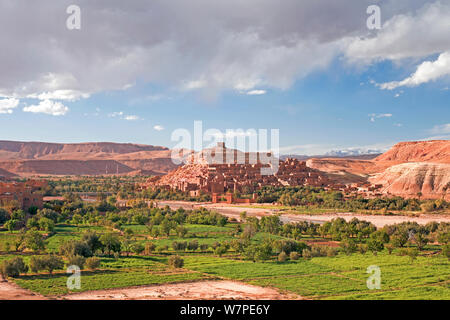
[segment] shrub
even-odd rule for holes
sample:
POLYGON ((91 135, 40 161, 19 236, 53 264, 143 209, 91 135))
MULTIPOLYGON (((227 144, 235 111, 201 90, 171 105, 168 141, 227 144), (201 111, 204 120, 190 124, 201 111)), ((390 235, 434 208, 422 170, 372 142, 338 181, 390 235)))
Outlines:
POLYGON ((359 244, 358 246, 358 250, 361 254, 365 254, 367 252, 368 248, 369 247, 365 244, 359 244))
POLYGON ((448 258, 449 261, 450 259, 450 244, 447 244, 442 247, 442 254, 443 256, 448 258))
POLYGON ((22 258, 18 257, 15 257, 10 260, 4 260, 0 266, 0 273, 5 280, 9 277, 18 277, 21 273, 25 273, 28 272, 28 267, 24 262, 22 258))
POLYGON ((173 255, 169 257, 168 262, 169 266, 170 266, 174 268, 182 268, 184 265, 184 261, 180 256, 176 255, 173 255))
POLYGON ((84 265, 86 261, 86 260, 84 257, 77 255, 73 256, 68 257, 68 261, 67 266, 69 266, 73 265, 77 266, 81 269, 83 269, 84 265))
POLYGON ((93 270, 97 269, 100 265, 100 259, 96 257, 89 257, 91 258, 87 258, 85 264, 88 269, 93 270))
POLYGON ((220 257, 228 251, 228 248, 226 246, 222 245, 220 246, 215 248, 214 251, 215 254, 220 256, 220 257))
POLYGON ((145 248, 143 244, 138 242, 131 244, 131 251, 134 253, 139 255, 140 254, 145 251, 145 248))
POLYGON ((289 254, 289 259, 293 260, 295 260, 293 261, 298 260, 299 257, 300 259, 300 255, 297 253, 299 252, 293 251, 289 254))
POLYGON ((394 249, 394 246, 392 244, 388 243, 389 244, 385 244, 384 246, 388 251, 389 254, 393 254, 392 253, 394 249))
POLYGON ((194 251, 198 249, 199 245, 197 240, 195 240, 190 242, 189 242, 187 247, 188 249, 189 250, 194 251))
POLYGON ((302 254, 303 258, 308 259, 312 258, 311 249, 304 249, 302 252, 302 254))
POLYGON ((155 252, 156 246, 155 244, 151 242, 147 242, 145 245, 145 246, 144 254, 146 255, 150 255, 154 250, 155 252))
POLYGON ((287 259, 287 255, 283 250, 278 256, 278 262, 285 262, 287 259))
POLYGON ((341 248, 344 253, 348 255, 350 255, 355 252, 356 252, 357 248, 357 245, 354 240, 350 239, 347 238, 341 242, 341 248))
POLYGON ((407 253, 412 263, 416 259, 419 253, 419 250, 416 248, 409 248, 407 251, 407 253))

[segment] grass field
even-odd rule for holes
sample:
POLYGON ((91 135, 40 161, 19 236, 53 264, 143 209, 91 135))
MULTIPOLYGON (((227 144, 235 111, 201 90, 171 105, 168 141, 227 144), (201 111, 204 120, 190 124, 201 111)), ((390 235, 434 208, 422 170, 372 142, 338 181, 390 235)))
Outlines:
POLYGON ((384 252, 375 256, 370 253, 365 254, 341 255, 334 257, 324 257, 280 263, 276 262, 257 263, 220 258, 212 259, 205 257, 185 257, 186 268, 225 278, 240 280, 256 285, 273 287, 286 291, 293 292, 305 297, 317 299, 450 299, 450 262, 441 256, 419 257, 412 264, 408 257, 391 255, 384 252), (381 290, 368 290, 366 283, 370 274, 366 274, 367 266, 376 265, 381 268, 381 290), (422 297, 421 293, 426 293, 422 297))
MULTIPOLYGON (((292 293, 311 299, 450 299, 450 262, 441 255, 432 253, 440 250, 431 244, 412 262, 408 256, 389 255, 386 250, 376 256, 371 253, 362 254, 356 253, 349 256, 343 254, 333 257, 319 257, 308 260, 301 258, 296 261, 277 262, 273 259, 267 262, 255 262, 242 260, 237 253, 230 251, 222 257, 215 256, 210 248, 207 252, 187 252, 179 253, 184 260, 184 269, 173 269, 168 266, 168 257, 175 252, 170 248, 173 241, 188 241, 196 240, 201 244, 228 241, 234 239, 235 225, 229 224, 223 227, 204 225, 186 225, 188 233, 183 239, 173 233, 169 236, 150 240, 157 246, 167 245, 169 249, 160 253, 155 253, 150 256, 140 256, 102 257, 99 270, 93 271, 82 271, 81 278, 82 288, 73 292, 168 283, 173 283, 217 278, 235 280, 255 285, 277 288, 282 292, 292 293), (381 271, 381 289, 369 290, 366 283, 368 278, 367 267, 372 265, 378 266, 381 271)), ((55 296, 69 293, 66 284, 69 274, 59 270, 52 275, 45 272, 38 274, 26 274, 13 280, 22 287, 47 296, 55 296)), ((48 252, 57 252, 59 247, 64 241, 80 239, 83 232, 89 229, 98 233, 112 232, 112 229, 97 226, 81 227, 66 225, 57 225, 55 233, 46 240, 48 252)), ((128 225, 124 227, 133 230, 135 240, 145 242, 150 238, 146 226, 128 225)), ((0 262, 18 255, 27 263, 34 254, 30 252, 0 254, 0 262)), ((266 239, 287 239, 283 237, 259 232, 251 239, 255 243, 262 242, 266 239)), ((13 241, 19 234, 2 231, 0 235, 0 242, 13 241)))

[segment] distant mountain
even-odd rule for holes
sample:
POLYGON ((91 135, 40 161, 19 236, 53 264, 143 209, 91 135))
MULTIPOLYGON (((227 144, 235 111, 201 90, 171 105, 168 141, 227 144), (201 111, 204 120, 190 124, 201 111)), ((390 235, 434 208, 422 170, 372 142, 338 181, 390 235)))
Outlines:
POLYGON ((0 141, 0 176, 12 176, 17 175, 21 176, 36 175, 82 175, 127 174, 161 175, 177 167, 171 160, 171 150, 165 147, 139 144, 125 143, 96 142, 67 144, 59 143, 29 142, 0 141))
POLYGON ((353 155, 341 153, 338 153, 334 155, 331 153, 327 153, 324 155, 315 155, 311 156, 303 155, 281 155, 279 159, 284 160, 288 158, 292 158, 305 161, 311 159, 335 158, 349 159, 362 160, 370 160, 375 158, 380 155, 382 154, 380 153, 368 154, 357 154, 353 155))

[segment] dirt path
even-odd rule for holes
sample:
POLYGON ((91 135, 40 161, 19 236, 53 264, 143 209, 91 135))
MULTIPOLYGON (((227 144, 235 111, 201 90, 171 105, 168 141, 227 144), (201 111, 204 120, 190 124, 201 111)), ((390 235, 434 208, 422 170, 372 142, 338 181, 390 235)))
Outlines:
MULTIPOLYGON (((423 214, 418 217, 403 216, 397 215, 390 216, 382 215, 369 215, 350 213, 330 213, 328 214, 318 214, 314 215, 298 214, 285 214, 281 215, 281 221, 289 223, 290 222, 308 221, 318 223, 323 223, 339 217, 349 221, 354 218, 371 222, 377 227, 381 228, 387 225, 409 221, 424 225, 432 221, 441 222, 450 222, 450 215, 427 215, 423 214)), ((216 211, 228 217, 240 220, 240 213, 245 211, 248 216, 254 216, 258 217, 271 215, 277 213, 276 209, 250 208, 246 204, 246 206, 218 204, 213 204, 189 202, 177 201, 159 201, 160 206, 169 205, 173 210, 181 207, 185 209, 190 209, 202 207, 216 211)))
POLYGON ((38 294, 36 294, 30 291, 21 288, 13 282, 9 281, 7 282, 0 282, 0 300, 45 300, 46 298, 38 294))
POLYGON ((298 299, 302 298, 295 295, 286 295, 279 292, 275 289, 255 286, 234 281, 221 280, 217 281, 203 281, 187 283, 156 285, 158 286, 146 286, 130 288, 92 291, 61 296, 60 299, 79 300, 199 300, 203 299, 214 300, 229 300, 233 299, 254 300, 275 300, 298 299))

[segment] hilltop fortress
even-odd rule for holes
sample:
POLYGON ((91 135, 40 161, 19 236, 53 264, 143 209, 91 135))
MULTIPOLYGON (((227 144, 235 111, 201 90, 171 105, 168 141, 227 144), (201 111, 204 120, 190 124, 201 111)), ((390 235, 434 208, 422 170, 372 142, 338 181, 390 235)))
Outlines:
POLYGON ((144 189, 157 187, 178 190, 196 195, 201 192, 216 194, 228 192, 241 192, 250 193, 263 186, 284 186, 307 185, 324 187, 330 184, 329 179, 319 171, 306 166, 306 162, 289 158, 282 162, 270 153, 250 153, 226 148, 224 143, 219 143, 215 148, 206 149, 189 157, 186 164, 164 176, 152 177, 142 186, 144 189))

